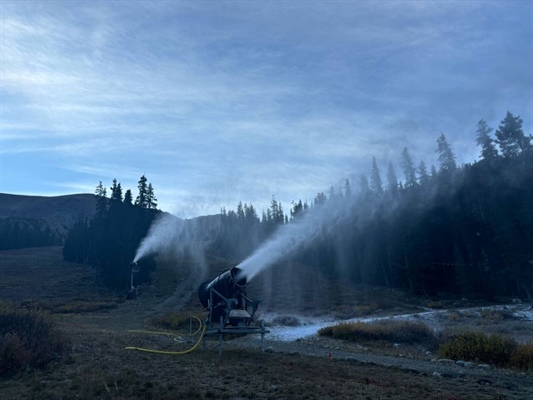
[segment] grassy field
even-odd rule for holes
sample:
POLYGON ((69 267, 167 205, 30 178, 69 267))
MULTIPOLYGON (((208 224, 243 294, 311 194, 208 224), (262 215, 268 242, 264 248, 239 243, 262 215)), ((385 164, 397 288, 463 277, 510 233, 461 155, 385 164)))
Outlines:
MULTIPOLYGON (((37 303, 50 313, 68 342, 68 351, 45 369, 27 369, 0 377, 0 399, 408 399, 533 399, 533 376, 529 373, 488 371, 482 374, 432 374, 419 369, 391 366, 387 363, 362 362, 333 351, 330 342, 324 347, 315 347, 309 352, 301 350, 302 343, 268 344, 271 351, 263 353, 254 345, 238 345, 240 339, 226 342, 223 356, 218 355, 216 340, 208 340, 206 347, 181 356, 160 355, 127 350, 127 346, 149 347, 176 351, 189 348, 191 344, 183 329, 181 342, 171 337, 135 332, 131 330, 162 330, 161 326, 155 324, 171 311, 184 315, 202 313, 196 299, 196 288, 185 285, 183 290, 189 292, 179 307, 161 307, 177 286, 186 281, 190 266, 167 263, 159 272, 154 285, 135 301, 124 301, 123 294, 103 291, 97 286, 93 270, 89 267, 65 263, 61 260, 61 248, 41 248, 0 252, 0 299, 37 303)), ((401 306, 401 300, 396 293, 387 300, 375 293, 356 303, 322 304, 334 312, 370 314, 388 309, 394 311, 401 306)), ((346 345, 343 352, 372 352, 377 350, 346 345)), ((307 312, 319 313, 325 311, 317 307, 307 312)))

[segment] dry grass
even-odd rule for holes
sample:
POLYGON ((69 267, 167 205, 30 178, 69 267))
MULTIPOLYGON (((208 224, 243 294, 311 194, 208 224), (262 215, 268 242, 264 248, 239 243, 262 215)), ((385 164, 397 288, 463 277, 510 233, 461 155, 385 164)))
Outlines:
POLYGON ((384 341, 392 343, 429 343, 434 341, 435 337, 432 330, 424 324, 420 322, 401 321, 390 320, 386 321, 378 321, 370 323, 358 322, 343 323, 336 325, 320 329, 318 333, 320 335, 357 342, 378 341, 384 341))
POLYGON ((0 375, 13 374, 28 368, 43 368, 53 361, 59 360, 66 351, 67 347, 67 341, 64 334, 58 329, 52 317, 41 309, 31 305, 24 305, 7 302, 0 302, 0 375))
POLYGON ((532 342, 518 346, 512 356, 510 362, 511 365, 520 369, 528 371, 533 371, 533 342, 532 342))
POLYGON ((481 332, 472 331, 468 331, 452 335, 445 343, 441 344, 438 350, 438 354, 443 357, 452 359, 478 362, 501 366, 509 365, 511 358, 517 347, 517 343, 514 339, 497 334, 487 335, 481 332))
MULTIPOLYGON (((197 331, 199 322, 195 318, 191 316, 191 313, 183 312, 167 312, 167 313, 150 318, 149 322, 154 326, 170 330, 181 331, 190 330, 197 331)), ((201 320, 204 318, 204 314, 197 317, 201 320)))
POLYGON ((103 311, 112 309, 118 306, 116 302, 89 301, 73 301, 68 303, 59 305, 54 308, 54 311, 58 313, 78 313, 99 311, 103 311))
MULTIPOLYGON (((401 400, 422 398, 443 400, 450 399, 527 399, 533 391, 527 382, 529 377, 512 376, 511 384, 517 383, 518 389, 511 391, 499 383, 481 390, 476 378, 465 376, 459 380, 438 378, 425 374, 369 363, 361 363, 328 356, 328 349, 320 356, 280 353, 261 353, 257 348, 242 348, 231 342, 224 344, 224 354, 220 358, 216 350, 217 340, 208 339, 208 347, 183 356, 168 356, 124 350, 126 346, 155 347, 172 350, 181 350, 180 346, 191 346, 178 343, 171 338, 130 333, 130 329, 157 330, 162 327, 175 328, 188 327, 189 311, 170 313, 154 318, 158 305, 174 287, 171 283, 164 289, 152 291, 131 302, 113 302, 117 307, 86 312, 92 304, 109 302, 91 286, 90 271, 75 265, 65 266, 60 259, 60 252, 52 249, 48 251, 8 253, 0 254, 0 270, 10 272, 9 278, 1 282, 8 288, 0 290, 0 296, 13 294, 12 288, 18 288, 17 296, 27 298, 31 296, 55 309, 63 305, 78 311, 56 316, 60 327, 72 342, 70 355, 42 370, 25 370, 13 377, 0 377, 0 398, 5 399, 65 399, 227 399, 376 399, 383 398, 401 400), (46 269, 41 268, 46 258, 46 269), (10 259, 9 265, 1 262, 10 259)), ((332 305, 328 297, 320 297, 318 312, 347 304, 387 306, 388 313, 401 303, 394 298, 389 304, 380 304, 379 293, 370 292, 343 297, 340 303, 332 305)), ((183 277, 170 274, 169 278, 179 282, 183 277)), ((331 298, 339 299, 339 292, 333 290, 331 298)), ((256 296, 264 301, 267 306, 267 297, 256 296)), ((283 301, 291 302, 288 294, 283 301)), ((192 295, 191 303, 198 303, 192 295)))

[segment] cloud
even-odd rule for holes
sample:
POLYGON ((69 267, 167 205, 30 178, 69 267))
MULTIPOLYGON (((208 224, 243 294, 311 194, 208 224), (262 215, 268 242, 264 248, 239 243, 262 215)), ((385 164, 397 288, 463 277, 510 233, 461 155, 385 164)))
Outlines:
MULTIPOLYGON (((66 1, 3 2, 0 44, 2 63, 1 153, 23 166, 46 168, 25 157, 40 155, 61 165, 68 183, 77 175, 84 186, 88 179, 130 182, 135 188, 138 177, 145 172, 160 192, 160 206, 177 204, 185 210, 214 210, 243 201, 268 203, 274 194, 287 203, 302 197, 311 199, 319 191, 370 170, 372 156, 376 156, 383 172, 389 160, 396 164, 402 147, 408 147, 415 161, 423 159, 429 167, 435 160, 435 139, 444 131, 462 163, 473 159, 475 122, 484 117, 494 126, 509 109, 519 114, 531 127, 533 103, 532 44, 522 39, 533 34, 532 5, 520 2, 293 2, 279 3, 211 2, 76 2, 76 8, 66 1)), ((23 190, 19 183, 8 182, 9 190, 23 190)))

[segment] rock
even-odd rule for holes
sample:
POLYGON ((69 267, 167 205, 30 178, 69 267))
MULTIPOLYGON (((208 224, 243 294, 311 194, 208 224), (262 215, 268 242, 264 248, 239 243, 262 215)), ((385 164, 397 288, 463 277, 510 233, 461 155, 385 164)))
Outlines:
POLYGON ((273 353, 274 351, 274 350, 272 346, 270 346, 264 350, 266 351, 264 352, 269 353, 273 353))
POLYGON ((479 363, 478 368, 483 369, 491 369, 491 366, 488 364, 480 364, 479 363))
POLYGON ((490 380, 485 378, 482 378, 477 380, 477 383, 483 385, 491 385, 494 383, 490 380))
POLYGON ((433 372, 432 376, 442 378, 442 375, 438 372, 434 371, 436 372, 433 372))
POLYGON ((472 362, 468 362, 463 360, 458 360, 454 363, 457 365, 463 367, 470 368, 472 368, 476 365, 472 362))
POLYGON ((438 358, 437 363, 450 364, 454 364, 455 362, 454 360, 450 359, 442 358, 444 359, 439 359, 438 358))

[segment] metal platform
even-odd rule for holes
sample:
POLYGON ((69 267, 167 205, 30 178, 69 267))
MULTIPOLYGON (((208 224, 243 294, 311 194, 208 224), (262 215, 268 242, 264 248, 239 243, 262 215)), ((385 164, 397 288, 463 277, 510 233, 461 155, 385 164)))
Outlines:
POLYGON ((222 320, 221 323, 216 327, 207 328, 204 335, 203 344, 203 348, 206 349, 206 336, 218 336, 219 340, 219 344, 218 347, 219 351, 219 355, 222 355, 223 347, 223 338, 225 334, 238 335, 261 334, 260 344, 260 348, 263 353, 264 351, 264 334, 271 332, 265 328, 262 322, 261 325, 236 326, 232 326, 224 325, 222 320))
POLYGON ((223 345, 223 338, 225 334, 238 335, 261 334, 260 348, 263 352, 264 334, 271 332, 264 328, 263 321, 258 325, 254 322, 254 317, 260 301, 251 301, 245 294, 244 287, 238 286, 239 290, 223 290, 231 295, 225 296, 212 285, 206 287, 203 295, 209 314, 205 322, 206 328, 203 341, 203 348, 206 349, 206 337, 211 336, 218 336, 219 340, 219 354, 222 355, 223 345), (251 314, 247 311, 251 305, 251 314))

